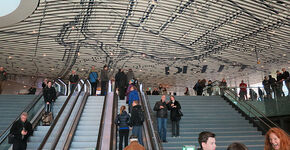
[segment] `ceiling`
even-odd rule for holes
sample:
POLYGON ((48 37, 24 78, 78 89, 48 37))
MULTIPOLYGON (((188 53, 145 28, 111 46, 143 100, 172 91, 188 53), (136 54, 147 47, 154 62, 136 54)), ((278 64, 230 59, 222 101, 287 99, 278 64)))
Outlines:
POLYGON ((79 74, 86 77, 92 65, 100 69, 107 63, 110 67, 113 75, 118 68, 133 69, 139 80, 148 85, 164 84, 177 86, 190 85, 196 80, 202 78, 215 80, 225 77, 229 80, 246 77, 253 82, 261 81, 261 76, 255 74, 267 74, 275 70, 290 66, 290 30, 289 25, 290 1, 278 0, 60 0, 40 0, 39 5, 33 13, 21 22, 5 27, 0 28, 0 64, 6 68, 7 72, 34 76, 57 77, 66 77, 72 68, 77 70, 79 74))

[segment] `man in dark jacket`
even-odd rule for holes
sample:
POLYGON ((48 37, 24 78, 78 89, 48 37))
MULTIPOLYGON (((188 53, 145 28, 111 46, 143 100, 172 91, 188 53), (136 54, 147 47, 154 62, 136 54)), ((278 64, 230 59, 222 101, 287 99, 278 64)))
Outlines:
POLYGON ((262 83, 266 92, 266 96, 268 99, 272 99, 271 89, 268 77, 266 76, 265 75, 263 82, 262 83))
POLYGON ((142 130, 142 128, 145 116, 144 117, 144 113, 140 105, 138 105, 138 101, 133 101, 132 106, 133 106, 131 114, 130 125, 131 126, 133 126, 132 133, 132 134, 137 136, 138 138, 139 143, 142 145, 143 145, 142 130))
POLYGON ((159 135, 163 142, 167 142, 166 137, 166 132, 167 122, 168 110, 168 106, 166 102, 165 103, 166 97, 165 95, 162 95, 161 100, 157 102, 156 103, 154 107, 154 111, 157 111, 157 115, 158 129, 159 135))
POLYGON ((46 112, 52 112, 53 103, 55 102, 56 98, 56 91, 54 87, 52 87, 52 81, 48 81, 47 83, 47 87, 44 88, 43 93, 45 105, 46 106, 45 109, 46 112))
POLYGON ((20 119, 15 122, 12 126, 10 130, 10 134, 14 135, 13 148, 13 150, 26 150, 27 145, 27 141, 30 135, 31 136, 33 133, 31 122, 27 121, 28 114, 25 112, 23 112, 20 117, 20 119))
POLYGON ((0 67, 0 94, 2 94, 3 89, 5 81, 7 80, 7 74, 5 70, 4 71, 4 67, 0 67))
POLYGON ((69 76, 70 88, 70 92, 73 92, 78 83, 77 83, 79 79, 79 76, 77 75, 75 70, 72 70, 72 74, 69 76))
POLYGON ((282 89, 283 89, 283 77, 282 73, 278 70, 276 72, 277 76, 276 80, 277 79, 276 85, 277 83, 277 96, 278 98, 282 96, 283 94, 284 96, 284 93, 282 89))
POLYGON ((268 81, 270 85, 270 88, 271 86, 273 93, 274 91, 274 98, 278 97, 277 96, 277 88, 276 79, 271 76, 273 75, 269 75, 269 81, 268 81))
POLYGON ((290 98, 290 76, 288 70, 287 72, 285 68, 282 68, 282 73, 283 71, 282 77, 283 75, 283 81, 285 81, 285 84, 288 90, 288 95, 290 98))
POLYGON ((119 69, 119 72, 115 75, 116 87, 117 89, 118 87, 119 95, 120 100, 124 100, 125 98, 126 89, 127 85, 127 75, 125 74, 123 69, 119 69))
POLYGON ((105 96, 106 92, 107 92, 107 88, 109 79, 108 71, 108 67, 106 64, 103 68, 103 70, 101 70, 101 75, 100 80, 101 78, 101 95, 104 96, 105 96))

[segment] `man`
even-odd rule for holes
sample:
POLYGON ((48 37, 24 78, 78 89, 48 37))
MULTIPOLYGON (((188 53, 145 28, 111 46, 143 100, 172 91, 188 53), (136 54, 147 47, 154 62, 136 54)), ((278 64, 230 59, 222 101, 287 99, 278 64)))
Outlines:
POLYGON ((106 92, 107 92, 107 88, 109 79, 108 72, 108 67, 106 64, 103 68, 103 70, 101 70, 101 95, 104 96, 105 96, 106 92))
POLYGON ((15 122, 12 126, 10 130, 10 134, 14 135, 13 148, 13 150, 26 150, 27 145, 27 141, 30 135, 31 136, 33 133, 31 122, 27 121, 28 114, 25 112, 23 112, 20 117, 20 119, 15 122))
POLYGON ((166 97, 165 95, 162 95, 161 100, 157 102, 156 103, 154 107, 154 111, 157 111, 157 117, 158 129, 159 135, 162 141, 166 143, 167 142, 166 137, 167 129, 166 131, 167 124, 168 108, 166 101, 165 103, 166 97))
POLYGON ((199 136, 198 141, 201 148, 198 150, 214 150, 216 149, 216 145, 215 134, 207 131, 204 131, 200 133, 199 136))
POLYGON ((247 84, 243 82, 245 81, 242 80, 240 86, 239 84, 240 89, 240 93, 239 93, 241 101, 242 100, 247 100, 248 99, 247 94, 247 84))
POLYGON ((277 88, 276 79, 271 76, 273 75, 269 75, 269 81, 268 81, 270 85, 270 88, 271 86, 273 93, 274 91, 274 98, 278 97, 277 96, 277 88))
POLYGON ((125 150, 145 150, 145 148, 141 145, 138 143, 138 137, 134 135, 131 135, 130 138, 130 145, 128 145, 128 146, 123 149, 125 150))
POLYGON ((283 81, 285 81, 285 84, 288 90, 288 95, 290 98, 290 76, 288 70, 287 72, 285 68, 282 68, 282 73, 283 71, 282 77, 283 75, 283 81))
POLYGON ((44 88, 43 93, 44 100, 45 104, 45 111, 48 113, 53 111, 53 104, 55 101, 57 97, 56 96, 56 91, 54 87, 52 87, 52 81, 48 81, 47 83, 47 87, 44 88))
POLYGON ((77 85, 79 78, 79 76, 77 75, 75 70, 72 70, 72 74, 69 76, 70 90, 72 94, 77 85))
POLYGON ((277 82, 276 80, 277 88, 277 98, 281 97, 283 93, 284 96, 284 94, 282 89, 283 87, 283 77, 282 73, 278 70, 276 71, 277 77, 276 75, 277 82))
POLYGON ((271 86, 269 80, 267 76, 265 76, 263 82, 262 83, 266 92, 266 96, 268 99, 272 99, 271 88, 271 86))
POLYGON ((119 72, 115 75, 116 87, 117 88, 119 92, 119 96, 120 100, 124 100, 125 98, 126 89, 127 85, 127 76, 124 72, 124 69, 119 69, 119 72))
POLYGON ((5 70, 4 71, 4 67, 0 67, 0 93, 1 95, 4 87, 4 84, 7 79, 7 74, 5 70))
POLYGON ((132 69, 129 69, 126 75, 127 75, 127 84, 130 80, 134 79, 133 80, 135 79, 134 73, 132 69))
POLYGON ((141 105, 138 105, 138 101, 133 101, 132 106, 133 106, 131 114, 130 125, 131 126, 133 127, 132 132, 132 134, 137 136, 138 138, 139 143, 142 145, 143 145, 142 134, 142 128, 145 116, 144 117, 144 113, 141 107, 141 105))
POLYGON ((91 89, 91 95, 95 96, 96 94, 97 87, 98 83, 98 74, 94 66, 92 66, 91 71, 89 75, 89 80, 92 88, 91 89))

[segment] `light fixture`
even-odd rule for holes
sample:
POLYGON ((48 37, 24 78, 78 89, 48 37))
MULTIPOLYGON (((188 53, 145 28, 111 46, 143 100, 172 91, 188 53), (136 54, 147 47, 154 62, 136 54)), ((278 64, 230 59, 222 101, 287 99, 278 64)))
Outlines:
POLYGON ((44 58, 46 55, 47 54, 43 54, 44 58))
POLYGON ((78 56, 80 56, 80 52, 78 52, 78 56))
POLYGON ((25 69, 21 68, 22 71, 25 69))
POLYGON ((284 58, 287 54, 283 54, 284 58))
POLYGON ((12 59, 12 56, 7 57, 10 59, 12 59))
POLYGON ((72 26, 71 29, 74 30, 75 28, 75 26, 72 26))

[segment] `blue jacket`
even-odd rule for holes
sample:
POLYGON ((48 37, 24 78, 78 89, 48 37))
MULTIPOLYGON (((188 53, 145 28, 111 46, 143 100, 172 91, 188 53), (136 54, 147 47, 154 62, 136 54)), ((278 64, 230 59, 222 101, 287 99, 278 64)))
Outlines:
POLYGON ((137 90, 134 90, 130 92, 129 97, 129 105, 130 105, 134 102, 132 101, 137 101, 135 100, 139 101, 139 96, 137 90))
POLYGON ((91 83, 94 83, 98 81, 98 73, 96 72, 91 72, 89 75, 89 79, 91 83))

